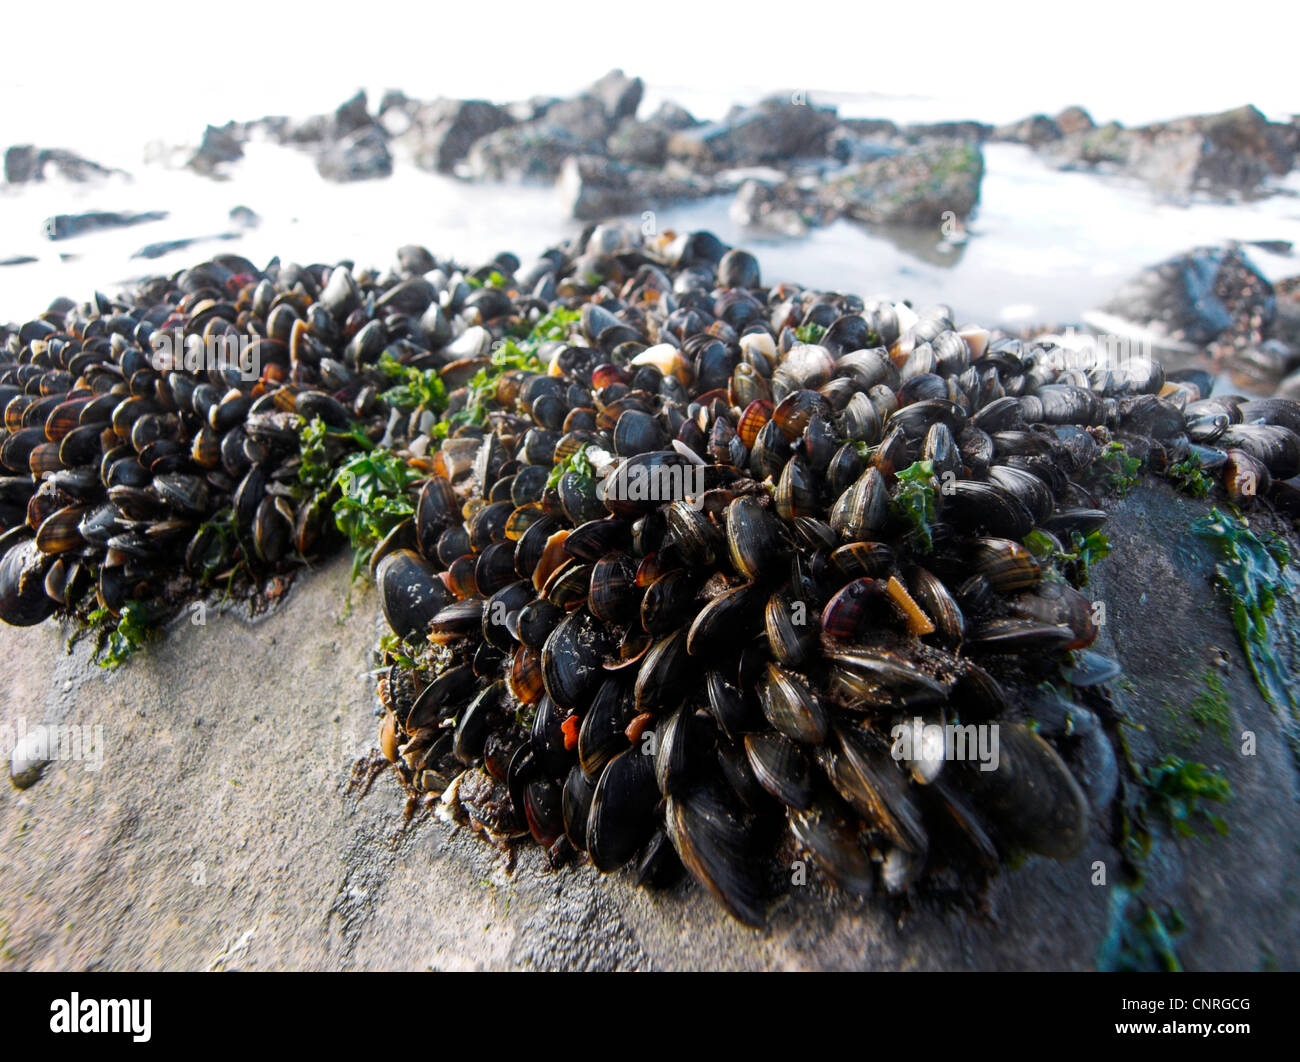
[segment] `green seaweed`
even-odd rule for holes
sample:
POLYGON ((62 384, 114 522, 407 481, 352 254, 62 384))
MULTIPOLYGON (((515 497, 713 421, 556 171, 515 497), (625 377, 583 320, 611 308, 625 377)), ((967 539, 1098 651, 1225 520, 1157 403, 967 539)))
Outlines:
POLYGON ((371 556, 375 545, 399 523, 415 512, 408 488, 421 476, 398 456, 390 451, 377 448, 353 454, 344 461, 334 474, 331 485, 340 491, 332 505, 335 524, 347 537, 354 551, 352 578, 356 578, 371 556))
POLYGON ((813 322, 799 326, 794 329, 795 335, 799 342, 809 344, 818 344, 825 334, 828 328, 813 322))
POLYGON ((1042 562, 1048 565, 1062 577, 1079 587, 1088 585, 1090 566, 1111 554, 1111 547, 1107 536, 1098 529, 1085 534, 1072 530, 1070 537, 1071 550, 1058 549, 1056 542, 1048 535, 1035 529, 1022 539, 1022 543, 1042 562))
POLYGON ((1270 623, 1280 596, 1294 594, 1300 581, 1290 567, 1291 557, 1288 545, 1276 535, 1260 539, 1244 519, 1226 514, 1214 506, 1209 513, 1193 522, 1193 532, 1207 540, 1216 553, 1215 584, 1230 600, 1233 623, 1257 686, 1269 704, 1276 709, 1285 705, 1294 710, 1299 707, 1289 671, 1280 664, 1274 651, 1270 623))
POLYGON ((579 477, 581 489, 584 494, 592 492, 595 485, 595 471, 587 454, 589 444, 583 444, 574 453, 553 465, 546 484, 547 488, 555 488, 566 473, 572 471, 579 477))
POLYGON ((1166 755, 1159 763, 1145 770, 1142 780, 1147 788, 1147 807, 1155 810, 1179 836, 1197 837, 1196 825, 1201 817, 1220 835, 1227 835, 1226 821, 1203 806, 1206 801, 1227 801, 1231 796, 1231 786, 1220 770, 1195 761, 1186 761, 1177 756, 1166 755))
POLYGON ((937 518, 935 501, 933 461, 924 460, 915 462, 897 474, 897 485, 890 503, 891 511, 910 527, 909 536, 921 553, 929 553, 933 548, 933 525, 937 518))
POLYGON ((1128 454, 1123 444, 1118 441, 1112 441, 1104 447, 1098 460, 1103 471, 1104 480, 1113 490, 1122 495, 1127 493, 1140 482, 1141 460, 1128 454))
POLYGON ((421 369, 403 365, 386 351, 379 360, 378 367, 395 382, 393 386, 383 392, 379 397, 388 405, 404 410, 427 409, 438 415, 448 406, 446 389, 435 368, 421 369))
POLYGON ((1186 930, 1186 924, 1178 910, 1169 907, 1164 918, 1135 892, 1120 884, 1112 890, 1107 932, 1098 951, 1097 968, 1105 972, 1182 972, 1183 968, 1175 950, 1174 937, 1186 930))
POLYGON ((1169 467, 1167 475, 1173 482, 1176 488, 1194 498, 1205 498, 1211 491, 1211 482, 1203 472, 1199 456, 1193 451, 1186 459, 1169 467))
POLYGON ((1203 678, 1203 688, 1191 702, 1188 708, 1188 715, 1203 729, 1210 730, 1226 740, 1230 732, 1230 705, 1227 690, 1219 673, 1214 668, 1207 668, 1203 678))
POLYGON ((154 628, 155 615, 151 608, 143 602, 128 600, 123 605, 117 616, 103 606, 91 612, 87 618, 87 624, 98 628, 96 645, 92 659, 100 667, 113 672, 157 634, 154 628))

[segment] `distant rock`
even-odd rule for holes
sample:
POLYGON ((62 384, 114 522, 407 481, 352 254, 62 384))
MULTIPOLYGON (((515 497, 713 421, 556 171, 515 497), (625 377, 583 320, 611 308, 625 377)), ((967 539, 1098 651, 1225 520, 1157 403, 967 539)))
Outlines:
POLYGON ((167 219, 167 211, 152 211, 139 213, 94 211, 77 214, 61 214, 47 218, 43 224, 43 230, 47 238, 53 241, 69 238, 104 229, 127 227, 167 219))
POLYGON ((261 222, 260 216, 248 206, 238 205, 231 208, 228 215, 231 221, 246 229, 256 228, 261 222))
POLYGON ((1269 122, 1255 107, 1247 106, 1213 115, 1195 116, 1129 129, 1114 123, 1095 127, 1090 116, 1080 108, 1069 108, 1054 120, 1038 116, 1016 124, 1018 132, 998 131, 1044 151, 1057 166, 1069 169, 1105 168, 1129 173, 1166 195, 1181 198, 1199 190, 1216 194, 1256 194, 1270 177, 1284 175, 1293 168, 1300 139, 1295 126, 1269 122), (1033 126, 1040 121, 1053 123, 1060 135, 1049 136, 1045 125, 1033 126))
POLYGON ((644 87, 642 80, 638 77, 628 78, 620 68, 606 74, 587 90, 587 94, 601 103, 611 126, 615 126, 625 119, 635 117, 643 96, 644 87))
POLYGON ((199 148, 186 163, 187 167, 205 176, 218 176, 220 166, 243 159, 246 133, 242 125, 233 121, 219 127, 208 125, 205 129, 199 148))
POLYGON ((468 174, 478 179, 552 182, 557 178, 566 159, 578 155, 603 155, 604 141, 576 137, 569 131, 550 124, 546 118, 539 121, 502 128, 475 142, 466 159, 468 174))
POLYGON ((1182 195, 1195 190, 1254 192, 1269 176, 1287 174, 1295 163, 1295 145, 1287 127, 1269 121, 1252 105, 1215 115, 1186 118, 1132 130, 1129 165, 1133 172, 1165 192, 1182 195))
POLYGON ((386 177, 392 174, 393 160, 383 133, 377 126, 371 124, 327 146, 316 162, 318 171, 326 180, 345 182, 386 177))
POLYGON ((7 149, 4 156, 4 176, 6 183, 17 184, 46 180, 48 170, 52 168, 64 179, 78 182, 122 172, 99 164, 64 149, 39 149, 33 145, 14 145, 7 149))
POLYGON ((729 217, 738 225, 745 228, 770 232, 792 237, 804 236, 810 227, 806 197, 787 187, 780 189, 751 177, 742 182, 729 208, 729 217))
POLYGON ((411 128, 406 137, 417 165, 436 172, 449 173, 464 159, 475 142, 514 122, 506 109, 483 100, 461 100, 441 99, 417 107, 412 115, 411 128))
POLYGON ((1060 139, 1063 134, 1061 128, 1054 119, 1042 114, 1036 114, 1010 124, 997 127, 994 132, 994 139, 1025 144, 1032 147, 1037 147, 1060 139))
POLYGON ((1062 136, 1067 136, 1085 132, 1096 127, 1094 121, 1087 110, 1079 106, 1069 106, 1056 115, 1054 121, 1062 136))
POLYGON ((4 267, 35 263, 39 260, 36 257, 27 255, 19 255, 0 259, 0 267, 4 267))
POLYGON ((639 165, 660 166, 666 161, 670 130, 651 122, 639 122, 633 118, 626 118, 608 138, 607 145, 609 156, 618 161, 639 165))
POLYGON ((984 169, 983 156, 978 146, 962 141, 948 141, 925 144, 894 154, 863 163, 847 173, 828 180, 819 193, 819 198, 834 214, 873 224, 938 225, 946 211, 964 219, 977 204, 984 169))
POLYGON ((703 124, 687 110, 674 102, 665 100, 661 103, 659 107, 647 120, 651 124, 672 131, 678 131, 694 128, 703 124))
POLYGON ((560 194, 568 205, 571 216, 579 220, 600 220, 630 213, 635 213, 713 194, 716 190, 712 181, 703 177, 653 168, 627 166, 597 155, 570 156, 563 164, 559 182, 560 194))
POLYGON ((547 125, 562 130, 578 140, 604 141, 615 126, 615 121, 610 115, 602 101, 591 95, 583 94, 570 99, 557 101, 546 110, 544 120, 547 125))
POLYGON ((132 259, 156 259, 175 252, 187 249, 198 243, 214 241, 227 241, 239 239, 241 234, 232 232, 214 234, 206 236, 182 238, 148 244, 132 255, 132 259))
POLYGON ((338 140, 374 125, 374 122, 369 113, 367 95, 364 90, 358 90, 356 94, 348 99, 335 110, 333 117, 333 136, 338 140))
POLYGON ((986 141, 993 135, 993 127, 987 124, 969 120, 961 120, 932 123, 919 123, 906 126, 902 131, 904 136, 912 143, 933 139, 946 140, 958 140, 979 143, 986 141))
POLYGON ((740 166, 783 163, 799 157, 821 157, 824 153, 827 134, 838 124, 834 108, 794 103, 787 99, 771 98, 751 107, 741 109, 719 122, 676 132, 669 138, 668 154, 702 171, 740 166))

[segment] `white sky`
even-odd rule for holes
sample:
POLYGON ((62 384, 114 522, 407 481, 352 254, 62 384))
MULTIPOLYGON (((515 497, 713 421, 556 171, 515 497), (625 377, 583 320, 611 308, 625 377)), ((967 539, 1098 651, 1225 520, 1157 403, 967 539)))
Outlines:
MULTIPOLYGON (((1240 1, 1157 3, 1094 1, 1084 4, 966 2, 718 4, 664 0, 579 4, 550 0, 394 4, 364 0, 320 0, 316 3, 56 2, 6 4, 4 56, 0 66, 0 146, 24 140, 83 149, 111 138, 142 143, 154 137, 195 139, 206 122, 276 113, 302 114, 329 109, 357 88, 400 87, 414 96, 481 96, 496 99, 572 92, 615 65, 646 79, 656 90, 706 111, 773 91, 816 90, 932 98, 916 105, 918 116, 1005 120, 1078 102, 1101 120, 1145 121, 1254 103, 1275 118, 1300 110, 1294 48, 1300 23, 1296 4, 1240 1)), ((870 114, 874 107, 869 99, 840 104, 842 112, 870 114)))

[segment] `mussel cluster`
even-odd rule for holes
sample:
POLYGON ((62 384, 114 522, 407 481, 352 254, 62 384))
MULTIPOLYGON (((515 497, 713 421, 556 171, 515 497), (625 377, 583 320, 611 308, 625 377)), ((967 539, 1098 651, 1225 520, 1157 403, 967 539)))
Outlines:
POLYGON ((415 366, 449 346, 451 310, 464 311, 474 292, 458 272, 455 286, 422 248, 403 248, 397 268, 381 277, 340 266, 271 263, 261 271, 244 258, 227 254, 170 277, 148 278, 122 299, 97 294, 87 305, 60 298, 44 314, 18 327, 0 327, 0 467, 0 619, 17 626, 38 623, 57 609, 70 614, 94 604, 116 615, 127 600, 147 600, 164 609, 236 574, 251 588, 278 571, 327 553, 340 543, 327 492, 304 490, 299 480, 301 426, 317 418, 331 429, 363 431, 378 441, 391 412, 378 398, 390 382, 375 366, 386 351, 415 366))
POLYGON ((555 249, 501 286, 501 320, 540 294, 582 311, 573 335, 542 346, 543 369, 498 375, 482 422, 402 441, 428 470, 414 515, 376 554, 376 578, 387 622, 407 648, 381 672, 381 747, 414 792, 441 793, 493 836, 531 835, 558 863, 582 853, 604 873, 631 863, 641 884, 668 883, 685 868, 736 918, 759 925, 792 860, 809 857, 825 879, 851 894, 903 893, 932 870, 956 867, 991 873, 1015 851, 1069 857, 1084 845, 1092 815, 1105 822, 1121 773, 1109 738, 1106 683, 1118 669, 1094 651, 1094 606, 1054 561, 1105 522, 1096 474, 1117 443, 1158 469, 1195 456, 1232 486, 1247 468, 1259 489, 1300 472, 1299 406, 1214 398, 1205 372, 1169 374, 1149 359, 1071 367, 1051 342, 1027 343, 956 325, 949 312, 790 286, 762 287, 757 260, 703 232, 645 242, 603 226, 555 249), (996 769, 954 754, 949 726, 998 728, 996 769), (909 728, 943 736, 906 756, 897 738, 909 728))

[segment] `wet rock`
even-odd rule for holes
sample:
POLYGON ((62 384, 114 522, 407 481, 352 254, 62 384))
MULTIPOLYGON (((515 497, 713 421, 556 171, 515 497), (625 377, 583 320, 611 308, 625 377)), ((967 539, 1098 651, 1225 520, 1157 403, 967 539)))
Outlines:
POLYGON ((959 120, 933 123, 919 123, 908 125, 902 132, 909 141, 915 143, 933 139, 948 140, 958 140, 977 143, 981 143, 989 139, 993 133, 993 126, 970 120, 959 120))
POLYGON ((1054 121, 1062 136, 1067 136, 1080 133, 1095 128, 1095 124, 1089 112, 1080 106, 1069 106, 1056 115, 1054 121))
POLYGON ((1164 191, 1182 195, 1199 188, 1217 192, 1233 191, 1252 192, 1269 176, 1288 173, 1295 161, 1295 145, 1286 127, 1268 121, 1255 107, 1248 106, 1214 115, 1186 118, 1133 130, 1129 164, 1135 173, 1164 191))
POLYGON ((835 214, 874 224, 938 225, 944 213, 950 211, 962 219, 968 215, 978 201, 984 165, 982 153, 977 146, 958 140, 923 145, 863 163, 849 172, 828 181, 819 194, 821 202, 835 214))
POLYGON ((425 169, 448 173, 464 159, 475 142, 513 122, 507 109, 483 100, 462 100, 440 99, 420 107, 413 113, 411 129, 407 136, 416 164, 425 169))
POLYGON ((383 133, 377 126, 371 124, 329 145, 317 160, 317 171, 327 180, 345 182, 386 177, 392 174, 392 157, 383 133))
POLYGON ((611 125, 616 125, 625 119, 634 117, 642 99, 644 87, 640 77, 627 77, 621 69, 614 69, 597 81, 587 90, 587 94, 600 102, 611 125))
POLYGON ((229 122, 219 127, 208 125, 205 129, 199 148, 186 163, 187 167, 205 176, 217 176, 222 165, 237 161, 243 157, 246 132, 239 123, 229 122))
POLYGON ((569 206, 571 216, 579 220, 598 220, 630 213, 635 213, 713 194, 716 186, 707 178, 676 172, 629 166, 595 155, 582 155, 569 157, 563 164, 559 184, 560 194, 569 206))
POLYGON ((1264 336, 1271 325, 1276 312, 1276 301, 1272 286, 1239 249, 1207 247, 1188 252, 1140 271, 1102 307, 1102 311, 1175 341, 1203 347, 1230 334, 1264 336))
POLYGON ((374 125, 368 110, 368 99, 364 90, 359 90, 355 94, 337 108, 333 116, 333 134, 335 138, 343 138, 374 125))
POLYGON ((544 120, 503 128, 475 142, 466 159, 466 167, 471 177, 479 179, 552 182, 557 178, 566 159, 575 155, 603 155, 604 141, 580 138, 544 120))
POLYGON ((770 98, 752 107, 741 109, 721 121, 692 129, 675 132, 669 140, 669 155, 702 170, 769 163, 785 163, 798 157, 819 157, 824 153, 826 137, 838 122, 834 108, 820 107, 779 98, 770 98))
POLYGON ((120 172, 87 159, 73 152, 62 149, 39 149, 33 145, 14 145, 6 150, 4 158, 4 176, 6 183, 15 184, 45 180, 51 168, 63 179, 79 182, 120 172))
POLYGON ((231 208, 228 215, 231 221, 246 229, 256 228, 261 222, 260 216, 248 206, 238 205, 231 208))
POLYGON ((672 101, 664 100, 647 121, 652 124, 671 131, 678 131, 694 128, 702 124, 688 110, 672 101))
POLYGON ((613 129, 614 123, 603 102, 592 95, 583 94, 571 99, 557 101, 546 110, 544 117, 546 124, 580 140, 603 141, 613 129))
POLYGON ((610 136, 607 143, 609 155, 616 160, 637 165, 658 166, 663 164, 667 156, 667 147, 670 130, 649 122, 642 123, 629 118, 624 120, 610 136))
POLYGON ((167 219, 167 211, 152 211, 138 213, 93 211, 77 214, 61 214, 47 218, 43 224, 43 230, 48 239, 55 241, 106 229, 127 227, 167 219))
POLYGON ((886 121, 866 121, 862 122, 841 122, 827 135, 826 154, 842 164, 868 161, 882 156, 896 153, 899 149, 899 133, 894 123, 886 121))
POLYGON ((182 238, 152 243, 147 245, 130 256, 134 259, 145 259, 152 260, 179 251, 184 250, 198 243, 214 241, 227 241, 239 239, 241 234, 234 232, 225 232, 206 236, 182 238))
POLYGON ((729 208, 729 215, 736 224, 746 228, 771 232, 793 237, 805 235, 809 227, 810 206, 807 201, 809 197, 788 184, 774 186, 751 177, 742 182, 729 208))
POLYGON ((1045 145, 1056 165, 1063 169, 1121 168, 1127 164, 1130 151, 1129 134, 1117 123, 1112 122, 1105 125, 1071 129, 1058 140, 1045 145))
POLYGON ((1010 124, 997 127, 993 139, 1025 144, 1034 148, 1060 139, 1063 131, 1052 118, 1042 114, 1036 114, 1010 124))

